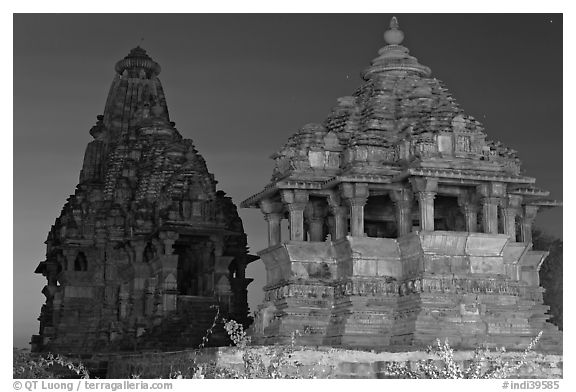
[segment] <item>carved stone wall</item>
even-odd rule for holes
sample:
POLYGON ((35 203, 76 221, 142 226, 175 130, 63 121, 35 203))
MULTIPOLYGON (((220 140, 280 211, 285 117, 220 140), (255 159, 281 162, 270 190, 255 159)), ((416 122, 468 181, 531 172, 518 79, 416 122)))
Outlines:
POLYGON ((260 344, 289 342, 293 331, 298 330, 303 340, 309 344, 385 349, 389 348, 426 347, 445 337, 457 348, 472 348, 482 344, 522 350, 541 329, 545 331, 540 348, 544 350, 561 350, 561 334, 547 322, 546 307, 541 304, 539 283, 535 279, 535 269, 519 278, 518 271, 534 268, 533 258, 540 259, 543 252, 533 251, 530 244, 511 243, 506 235, 477 233, 436 231, 409 234, 399 240, 350 236, 334 242, 307 243, 290 241, 259 253, 267 269, 268 285, 264 287, 265 297, 252 328, 255 341, 260 344))

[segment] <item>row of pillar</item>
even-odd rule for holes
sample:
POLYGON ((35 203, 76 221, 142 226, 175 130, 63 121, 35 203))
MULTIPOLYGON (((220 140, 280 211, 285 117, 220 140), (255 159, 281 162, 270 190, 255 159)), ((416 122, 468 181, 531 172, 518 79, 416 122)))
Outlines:
MULTIPOLYGON (((519 214, 522 200, 521 196, 506 194, 506 185, 502 183, 491 183, 477 187, 477 193, 464 193, 459 195, 458 202, 465 216, 466 228, 467 232, 476 232, 478 227, 478 211, 482 207, 482 225, 484 233, 499 234, 499 211, 504 233, 514 241, 516 240, 516 218, 519 214)), ((307 217, 310 241, 323 241, 323 228, 325 213, 311 202, 307 190, 281 190, 281 201, 261 200, 260 206, 268 224, 268 237, 269 247, 281 243, 281 224, 286 206, 288 213, 290 240, 301 241, 305 240, 304 217, 307 217)), ((350 236, 364 236, 364 208, 369 197, 368 183, 342 183, 338 194, 331 194, 327 199, 331 215, 328 219, 333 239, 339 239, 348 235, 347 219, 350 219, 350 236)), ((412 189, 391 190, 390 197, 395 205, 398 236, 406 235, 412 231, 412 199, 414 194, 418 202, 420 217, 420 230, 425 231, 434 231, 434 201, 438 191, 438 179, 418 177, 411 179, 412 189)), ((527 205, 522 209, 521 242, 531 242, 532 225, 539 207, 527 205)))

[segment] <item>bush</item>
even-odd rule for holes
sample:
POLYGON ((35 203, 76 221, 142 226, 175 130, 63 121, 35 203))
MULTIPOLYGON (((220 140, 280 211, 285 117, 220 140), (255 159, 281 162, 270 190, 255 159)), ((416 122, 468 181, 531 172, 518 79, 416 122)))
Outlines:
POLYGON ((514 375, 520 368, 528 363, 528 357, 541 337, 542 330, 531 342, 522 355, 520 359, 512 363, 504 360, 505 347, 492 353, 489 349, 476 349, 470 364, 464 370, 454 359, 454 353, 447 340, 442 343, 437 338, 437 346, 433 349, 430 347, 428 351, 436 355, 440 361, 419 361, 416 365, 416 369, 412 370, 405 366, 400 365, 396 363, 388 366, 388 375, 399 378, 420 379, 497 379, 508 378, 514 375))
POLYGON ((89 378, 89 372, 81 362, 77 362, 59 355, 55 356, 49 353, 45 356, 30 353, 29 350, 13 349, 13 378, 18 379, 32 379, 77 378, 89 378))

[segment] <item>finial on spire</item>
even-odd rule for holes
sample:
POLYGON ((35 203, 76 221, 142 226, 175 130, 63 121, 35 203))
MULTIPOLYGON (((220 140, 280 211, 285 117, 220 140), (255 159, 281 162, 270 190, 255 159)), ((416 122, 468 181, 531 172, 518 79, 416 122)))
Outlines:
POLYGON ((390 22, 390 27, 384 34, 384 38, 385 42, 389 45, 400 45, 404 38, 404 34, 399 28, 399 24, 397 19, 394 15, 390 22))
POLYGON ((138 47, 141 47, 142 43, 143 43, 144 39, 145 38, 141 37, 139 42, 138 47))

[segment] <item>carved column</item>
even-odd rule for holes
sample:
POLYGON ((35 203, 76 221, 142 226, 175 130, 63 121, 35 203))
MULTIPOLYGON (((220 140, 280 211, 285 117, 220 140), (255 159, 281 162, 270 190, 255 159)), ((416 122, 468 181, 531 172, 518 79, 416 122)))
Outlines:
POLYGON ((498 207, 501 203, 501 199, 506 196, 506 184, 495 182, 487 183, 478 186, 478 191, 482 198, 481 200, 483 216, 483 232, 491 234, 498 234, 498 207))
POLYGON ((510 237, 511 241, 516 241, 516 217, 521 206, 522 197, 517 195, 508 195, 508 198, 502 199, 501 206, 501 213, 503 225, 504 233, 505 234, 510 237))
POLYGON ((344 238, 348 233, 347 221, 348 209, 345 207, 337 205, 339 206, 331 206, 331 212, 333 215, 333 226, 332 230, 333 240, 344 238))
POLYGON ((510 241, 516 241, 516 224, 515 219, 517 214, 516 209, 512 208, 502 208, 501 212, 504 229, 504 234, 510 237, 510 241))
POLYGON ((396 210, 396 217, 398 237, 408 234, 412 231, 412 217, 411 213, 412 205, 412 192, 406 189, 396 191, 391 191, 390 196, 395 204, 396 210))
POLYGON ((434 231, 434 200, 437 192, 424 191, 422 192, 418 192, 417 194, 420 211, 421 231, 434 231))
POLYGON ((344 183, 342 186, 342 194, 347 201, 350 209, 350 232, 351 236, 356 236, 360 237, 364 236, 364 209, 369 193, 367 184, 363 183, 344 183))
POLYGON ((491 234, 498 234, 498 206, 500 203, 500 199, 495 197, 484 197, 481 199, 483 211, 482 218, 483 216, 483 232, 491 234))
POLYGON ((477 232, 478 228, 478 206, 475 204, 470 203, 470 204, 465 205, 463 209, 465 218, 467 232, 477 232))
POLYGON ((477 215, 479 207, 478 204, 478 200, 476 196, 471 194, 465 193, 458 198, 458 202, 463 212, 465 218, 466 228, 466 232, 477 232, 478 228, 478 219, 477 215))
POLYGON ((350 228, 352 236, 364 236, 364 207, 366 203, 367 199, 359 197, 357 198, 352 198, 348 200, 350 207, 350 220, 351 228, 350 228))
POLYGON ((532 226, 535 219, 537 215, 538 210, 538 206, 530 205, 525 205, 523 208, 523 214, 521 224, 521 241, 527 243, 532 242, 532 226))
POLYGON ((304 241, 304 216, 303 216, 305 205, 302 203, 293 203, 288 205, 289 215, 290 239, 298 241, 304 241))
POLYGON ((283 217, 283 207, 281 202, 265 199, 260 202, 260 207, 264 215, 265 220, 268 224, 268 247, 273 246, 279 244, 281 241, 281 221, 283 217))
POLYGON ((268 246, 270 247, 281 243, 281 221, 284 215, 280 213, 269 213, 265 215, 265 219, 268 224, 268 246))
POLYGON ((438 180, 434 178, 415 177, 410 179, 412 185, 417 197, 420 211, 420 229, 423 231, 434 231, 434 198, 435 198, 438 186, 438 180))
POLYGON ((332 215, 329 219, 331 238, 333 240, 337 240, 346 237, 348 233, 348 224, 347 220, 348 216, 348 209, 342 205, 342 201, 340 195, 335 191, 331 191, 327 199, 330 211, 332 215))
POLYGON ((308 201, 308 192, 300 190, 282 190, 282 198, 285 204, 287 205, 289 212, 290 240, 295 241, 304 241, 304 210, 308 201))

